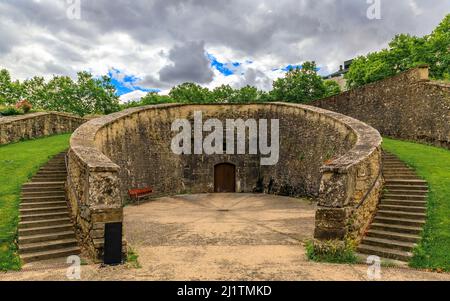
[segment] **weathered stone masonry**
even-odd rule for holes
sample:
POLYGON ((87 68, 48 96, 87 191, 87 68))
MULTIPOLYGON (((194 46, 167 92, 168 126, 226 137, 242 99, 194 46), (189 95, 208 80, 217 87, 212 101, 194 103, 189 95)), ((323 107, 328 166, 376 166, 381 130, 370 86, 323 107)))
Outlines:
POLYGON ((45 113, 47 112, 39 112, 41 113, 36 113, 19 116, 9 117, 0 117, 0 145, 16 142, 26 139, 31 139, 43 137, 56 134, 70 133, 75 131, 80 125, 88 120, 73 115, 53 112, 45 113))
POLYGON ((317 108, 301 105, 278 103, 265 104, 235 105, 181 105, 173 104, 135 108, 90 121, 78 129, 72 137, 69 155, 69 199, 84 245, 88 247, 93 257, 101 258, 105 223, 122 221, 122 205, 127 189, 152 186, 157 195, 184 193, 213 192, 214 165, 225 162, 236 164, 237 192, 263 191, 267 193, 297 196, 318 196, 319 200, 316 223, 316 238, 321 239, 336 239, 341 241, 350 237, 357 240, 368 225, 376 207, 382 182, 379 176, 381 157, 381 138, 376 130, 352 118, 317 108), (259 155, 219 155, 207 156, 201 155, 177 156, 171 152, 170 145, 172 136, 171 125, 175 119, 184 118, 192 120, 194 111, 203 111, 204 119, 216 118, 222 121, 226 119, 249 118, 280 119, 280 162, 274 166, 260 166, 259 155))
POLYGON ((450 148, 450 84, 433 81, 429 81, 428 68, 424 66, 400 74, 396 76, 372 83, 343 93, 332 97, 316 101, 312 105, 343 114, 365 122, 380 131, 381 135, 402 139, 428 143, 441 147, 450 148))

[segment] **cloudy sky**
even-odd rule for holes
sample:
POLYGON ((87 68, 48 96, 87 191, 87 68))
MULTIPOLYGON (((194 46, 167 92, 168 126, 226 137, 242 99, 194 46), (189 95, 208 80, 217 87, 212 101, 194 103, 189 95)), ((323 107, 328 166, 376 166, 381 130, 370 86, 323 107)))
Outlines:
POLYGON ((316 60, 322 75, 335 71, 343 61, 385 47, 397 32, 421 35, 430 33, 450 10, 450 0, 236 0, 21 0, 0 0, 0 68, 8 68, 14 78, 23 79, 38 75, 48 78, 54 75, 68 75, 74 77, 77 71, 87 70, 96 75, 110 74, 123 100, 135 98, 149 91, 160 91, 165 94, 174 85, 189 81, 211 88, 224 84, 240 87, 249 84, 265 90, 270 89, 273 79, 283 75, 288 66, 296 66, 307 60, 316 60), (374 12, 369 2, 381 1, 380 19, 367 18, 367 11, 374 12))

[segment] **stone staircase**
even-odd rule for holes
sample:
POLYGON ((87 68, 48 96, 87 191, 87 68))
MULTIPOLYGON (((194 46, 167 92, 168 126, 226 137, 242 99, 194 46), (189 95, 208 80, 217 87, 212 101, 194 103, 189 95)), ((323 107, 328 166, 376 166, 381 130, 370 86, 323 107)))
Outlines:
POLYGON ((24 264, 32 262, 81 254, 78 245, 73 226, 69 215, 69 211, 65 194, 65 183, 67 175, 65 163, 65 153, 61 153, 53 158, 32 178, 31 182, 24 184, 22 188, 20 211, 19 234, 18 240, 20 256, 24 264))
POLYGON ((358 252, 367 255, 375 255, 380 257, 402 261, 409 261, 412 256, 412 251, 420 239, 422 230, 426 220, 427 201, 428 187, 427 182, 419 178, 414 171, 392 154, 384 153, 383 158, 384 163, 383 172, 386 181, 384 194, 379 205, 377 213, 365 237, 362 241, 358 248, 358 252))

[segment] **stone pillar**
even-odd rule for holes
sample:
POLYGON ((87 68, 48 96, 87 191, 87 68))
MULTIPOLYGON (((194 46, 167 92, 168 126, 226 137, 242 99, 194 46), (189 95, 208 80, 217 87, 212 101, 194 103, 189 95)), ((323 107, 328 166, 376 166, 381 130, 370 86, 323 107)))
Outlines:
POLYGON ((348 207, 354 187, 354 182, 353 178, 348 171, 341 172, 335 169, 329 169, 327 170, 323 170, 323 174, 320 187, 318 202, 318 208, 316 212, 316 219, 315 238, 319 240, 343 240, 348 232, 348 227, 347 222, 350 214, 350 210, 348 207))
MULTIPOLYGON (((68 197, 71 204, 73 217, 76 222, 77 233, 83 248, 88 251, 92 258, 97 261, 102 261, 104 244, 105 224, 119 222, 123 222, 123 209, 118 177, 119 167, 114 164, 104 164, 101 159, 105 157, 97 151, 87 152, 82 149, 78 149, 74 152, 73 148, 69 153, 69 167, 68 174, 69 178, 68 187, 68 197), (86 159, 98 164, 87 164, 83 161, 79 159, 76 153, 86 159)), ((126 255, 126 243, 123 243, 123 250, 126 255)))

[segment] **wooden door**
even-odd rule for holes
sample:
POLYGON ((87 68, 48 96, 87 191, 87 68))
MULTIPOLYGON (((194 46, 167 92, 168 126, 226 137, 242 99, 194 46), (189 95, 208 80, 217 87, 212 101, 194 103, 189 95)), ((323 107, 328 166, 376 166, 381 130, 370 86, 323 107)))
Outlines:
POLYGON ((222 193, 232 193, 236 192, 236 169, 233 164, 223 163, 224 164, 219 164, 215 166, 214 177, 215 188, 215 192, 222 193))

